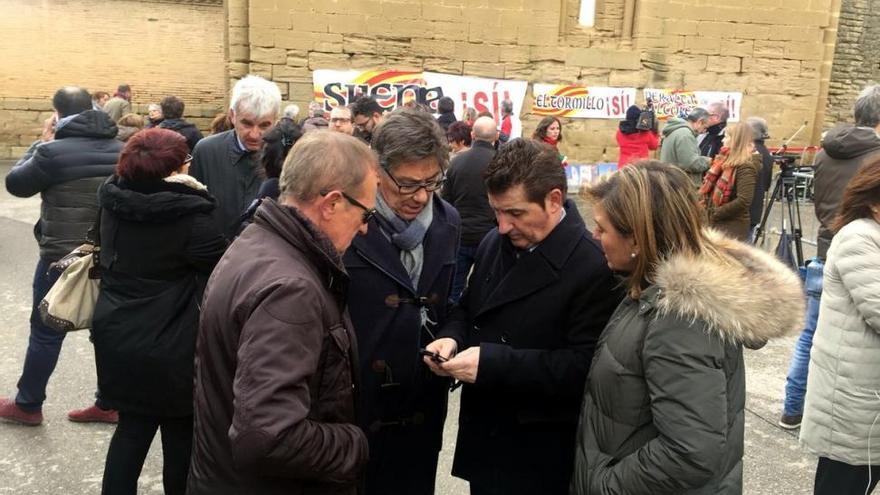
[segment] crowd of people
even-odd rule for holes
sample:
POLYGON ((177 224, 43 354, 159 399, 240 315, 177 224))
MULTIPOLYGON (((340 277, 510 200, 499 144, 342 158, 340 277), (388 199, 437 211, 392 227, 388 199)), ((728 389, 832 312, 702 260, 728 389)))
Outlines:
POLYGON ((816 494, 871 492, 880 474, 872 449, 879 456, 877 352, 880 348, 880 153, 880 87, 867 88, 856 103, 856 123, 830 131, 816 170, 816 209, 823 227, 819 257, 807 268, 806 298, 796 272, 748 242, 772 173, 766 121, 756 118, 733 124, 721 103, 669 120, 661 133, 634 106, 616 134, 622 153, 619 170, 583 188, 596 227, 592 233, 568 192, 561 119, 544 117, 530 138, 518 138, 512 103, 502 101, 500 117, 467 109, 459 121, 451 99, 438 101, 438 116, 416 104, 388 112, 372 97, 362 96, 347 106, 310 105, 303 121, 295 104, 284 109, 275 83, 250 75, 233 85, 228 111, 218 115, 207 138, 183 118, 184 102, 168 95, 144 117, 131 113, 131 88, 121 84, 115 95, 64 86, 53 97, 54 114, 43 134, 6 176, 6 189, 15 196, 42 195, 29 343, 16 397, 0 399, 0 418, 26 425, 41 425, 46 389, 65 335, 44 325, 37 307, 59 276, 49 266, 78 246, 90 231, 99 248, 101 287, 90 332, 95 351, 98 388, 93 406, 69 413, 70 420, 118 423, 105 458, 102 494, 133 494, 153 437, 161 433, 166 494, 307 493, 433 495, 450 392, 462 394, 452 474, 469 482, 471 494, 742 494, 746 390, 743 352, 803 328, 788 381, 801 395, 788 399, 780 423, 803 427, 801 442, 818 456, 816 494), (660 160, 648 159, 659 144, 660 160))

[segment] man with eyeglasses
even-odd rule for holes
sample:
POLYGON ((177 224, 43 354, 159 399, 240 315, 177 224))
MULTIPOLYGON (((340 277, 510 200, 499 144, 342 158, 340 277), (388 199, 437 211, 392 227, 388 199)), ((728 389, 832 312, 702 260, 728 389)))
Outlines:
POLYGON ((373 133, 376 127, 383 121, 384 117, 383 109, 373 97, 367 96, 361 96, 354 101, 351 105, 351 110, 353 122, 357 135, 370 144, 372 141, 373 133))
POLYGON ((356 424, 357 396, 359 392, 357 345, 346 303, 350 282, 341 257, 357 233, 365 234, 373 214, 378 180, 375 154, 360 140, 338 133, 322 131, 305 134, 293 147, 280 175, 280 200, 263 200, 251 224, 231 245, 214 271, 205 291, 197 344, 193 454, 186 493, 196 495, 316 493, 346 495, 356 494, 369 451, 365 434, 356 424))
POLYGON ((377 215, 370 221, 368 234, 354 240, 344 259, 351 280, 349 306, 358 339, 362 383, 359 415, 370 444, 370 458, 366 473, 366 493, 388 495, 433 495, 438 455, 441 447, 450 379, 433 375, 421 361, 419 352, 435 338, 436 329, 444 323, 447 313, 460 233, 460 219, 457 211, 434 193, 443 185, 448 153, 443 132, 430 113, 405 107, 390 114, 375 128, 372 144, 380 159, 379 186, 376 201, 377 215))
POLYGON ((331 131, 340 132, 345 134, 352 135, 354 131, 354 127, 352 123, 352 114, 350 108, 341 105, 333 108, 330 114, 330 123, 329 127, 331 131))

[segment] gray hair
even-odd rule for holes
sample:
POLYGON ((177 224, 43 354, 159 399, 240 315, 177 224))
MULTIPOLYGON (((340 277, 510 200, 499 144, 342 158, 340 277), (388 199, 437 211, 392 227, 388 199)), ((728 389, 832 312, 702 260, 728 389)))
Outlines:
POLYGON ((148 112, 150 111, 157 110, 161 112, 162 110, 161 106, 159 104, 155 103, 149 103, 147 107, 148 112))
POLYGON ((512 114, 513 112, 513 107, 514 109, 513 102, 510 100, 503 100, 501 103, 501 111, 503 115, 506 114, 512 114))
POLYGON ((317 102, 318 101, 314 101, 309 103, 308 110, 308 117, 323 117, 325 112, 323 103, 317 102))
POLYGON ((259 76, 249 75, 237 82, 233 88, 229 109, 237 113, 249 113, 259 118, 269 116, 274 120, 280 112, 281 100, 281 93, 276 84, 259 76))
POLYGON ((854 116, 856 125, 859 126, 875 128, 880 124, 880 85, 871 85, 862 90, 856 100, 854 106, 854 116))
POLYGON ((320 195, 321 191, 339 190, 354 194, 364 181, 369 169, 377 166, 376 154, 361 140, 346 134, 324 130, 320 130, 305 134, 298 140, 289 153, 284 163, 279 180, 281 194, 298 202, 308 202, 320 195))
POLYGON ((374 150, 378 153, 380 165, 387 171, 391 171, 401 164, 431 157, 435 158, 442 171, 448 166, 448 150, 445 135, 431 114, 420 110, 409 108, 400 108, 390 113, 374 131, 371 143, 374 150))
POLYGON ((283 111, 283 118, 287 118, 293 120, 295 120, 299 114, 300 110, 298 105, 294 104, 290 104, 285 107, 283 111))
POLYGON ((760 117, 749 117, 746 122, 750 126, 755 140, 762 140, 770 138, 769 134, 768 125, 765 119, 760 117))
POLYGON ((692 122, 698 122, 704 120, 708 120, 709 116, 709 112, 704 108, 696 107, 687 115, 686 120, 692 122))
POLYGON ((480 117, 474 122, 472 130, 474 139, 491 142, 494 142, 497 136, 497 129, 494 120, 488 117, 480 117))
POLYGON ((721 122, 726 122, 729 118, 730 112, 725 103, 720 101, 715 101, 717 102, 710 103, 708 107, 714 112, 718 114, 721 122))

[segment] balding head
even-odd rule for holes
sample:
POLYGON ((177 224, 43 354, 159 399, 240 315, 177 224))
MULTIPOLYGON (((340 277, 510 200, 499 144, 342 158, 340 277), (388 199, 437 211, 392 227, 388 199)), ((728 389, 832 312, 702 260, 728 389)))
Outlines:
POLYGON ((65 86, 56 91, 53 97, 53 107, 61 118, 80 113, 84 111, 92 109, 92 102, 90 94, 84 89, 76 86, 65 86))
POLYGON ((493 119, 489 117, 480 117, 473 123, 472 133, 473 139, 485 141, 492 143, 497 139, 497 128, 493 119))

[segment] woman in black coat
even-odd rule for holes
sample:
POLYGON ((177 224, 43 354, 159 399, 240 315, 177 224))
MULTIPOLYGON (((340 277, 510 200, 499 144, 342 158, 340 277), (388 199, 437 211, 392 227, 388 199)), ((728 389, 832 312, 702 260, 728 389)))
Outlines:
POLYGON ((157 429, 161 429, 164 459, 163 480, 166 494, 184 494, 192 442, 193 364, 195 340, 199 317, 199 302, 208 276, 225 249, 226 243, 210 216, 217 203, 203 185, 186 174, 190 159, 185 138, 173 131, 162 129, 148 129, 133 136, 122 150, 116 172, 99 190, 101 289, 95 309, 92 332, 100 390, 107 405, 119 411, 119 422, 108 451, 103 480, 102 494, 136 494, 139 474, 157 429))

